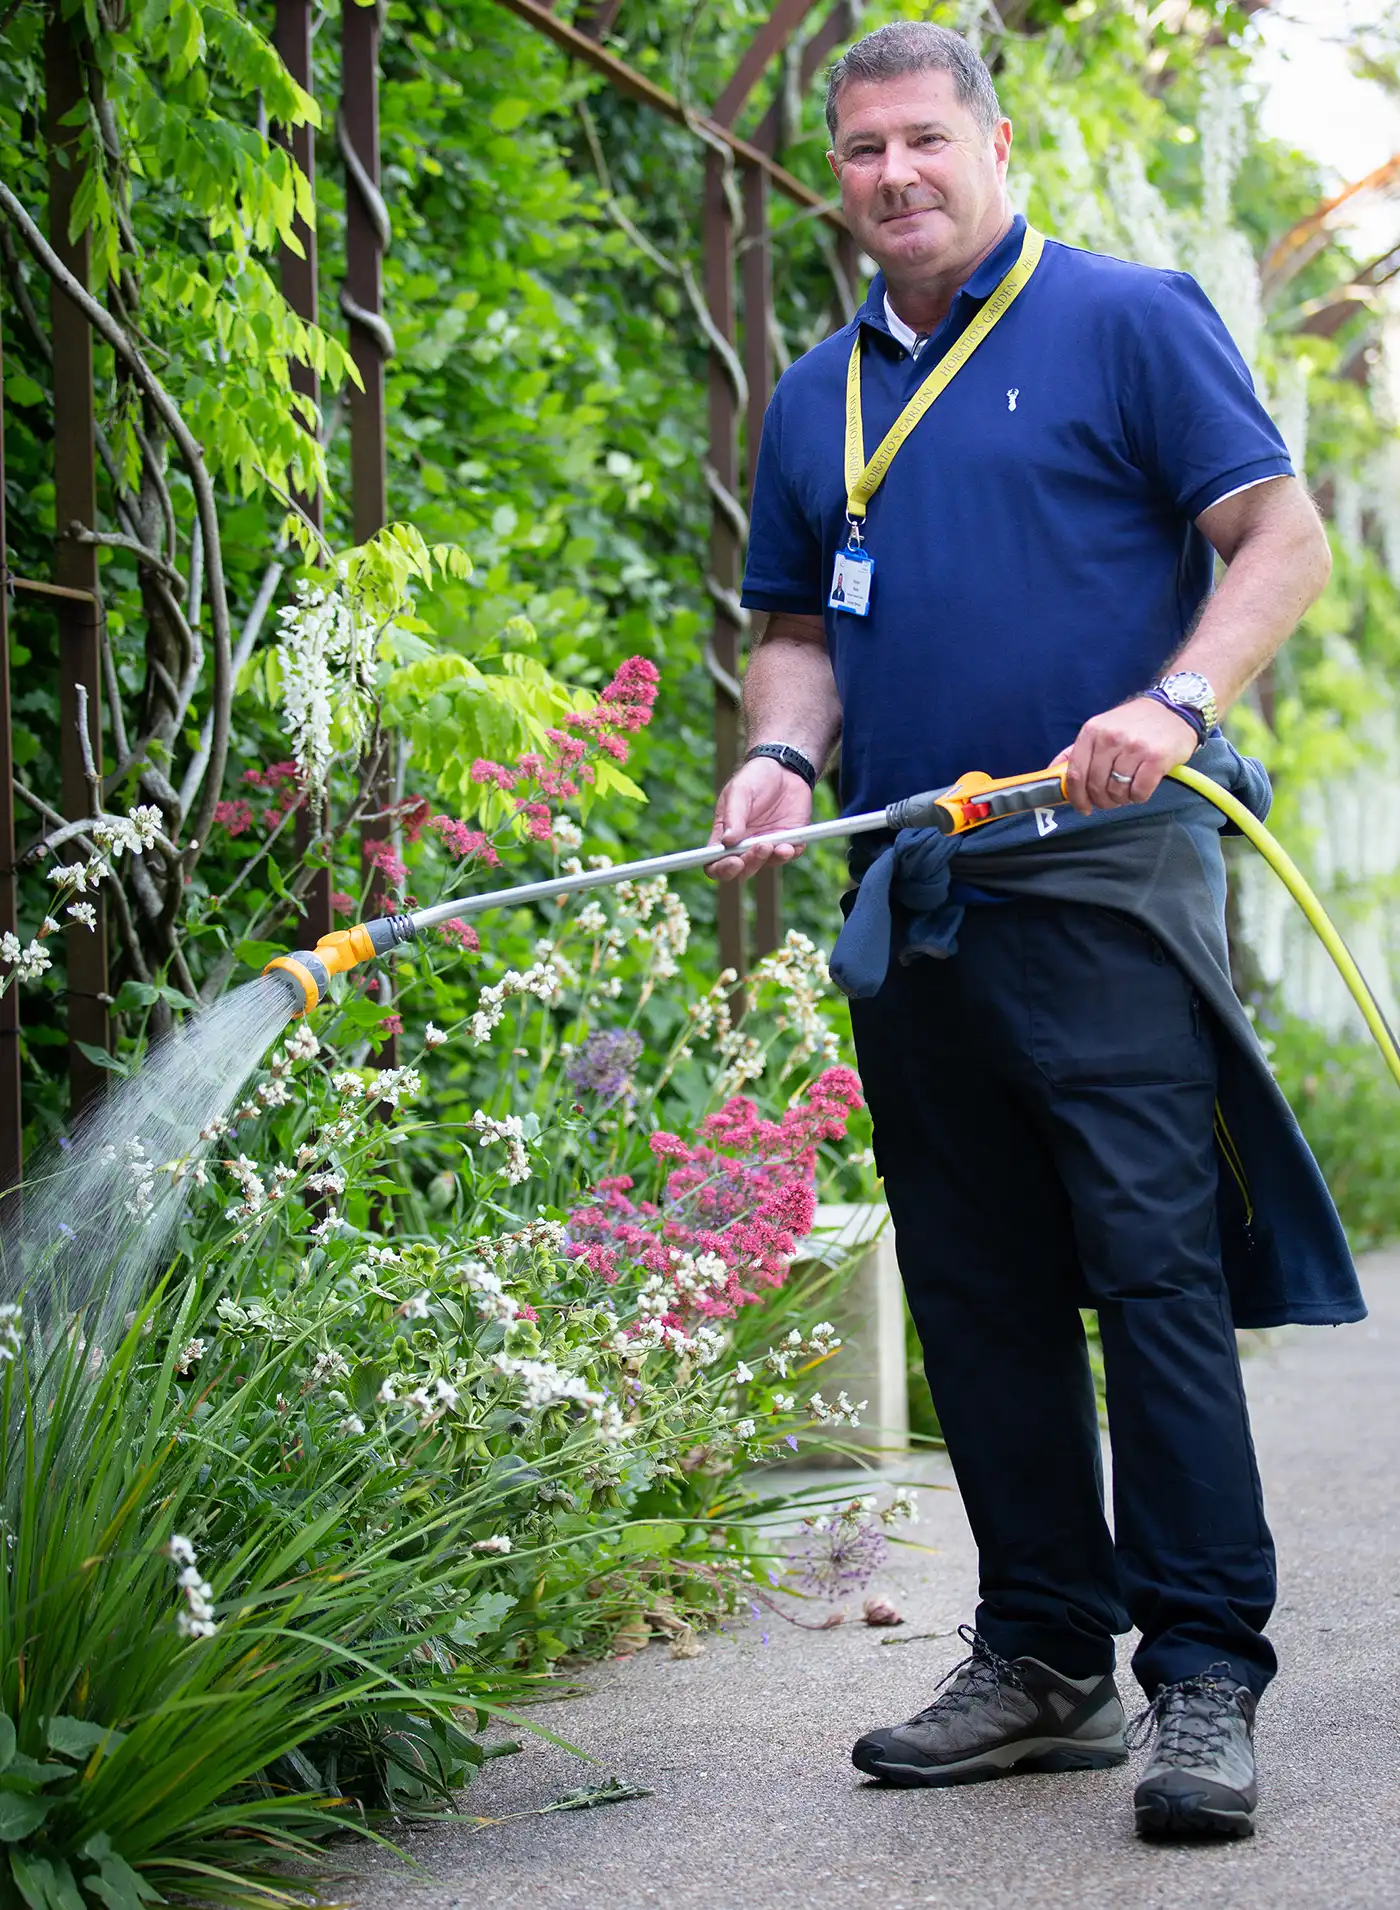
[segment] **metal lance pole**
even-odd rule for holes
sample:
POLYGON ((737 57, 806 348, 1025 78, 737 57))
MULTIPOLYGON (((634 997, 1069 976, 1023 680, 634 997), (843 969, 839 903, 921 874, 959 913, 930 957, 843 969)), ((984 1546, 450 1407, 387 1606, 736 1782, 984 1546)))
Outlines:
MULTIPOLYGON (((318 318, 318 257, 316 229, 297 214, 293 229, 302 249, 300 255, 285 244, 278 249, 282 290, 291 309, 303 320, 314 324, 318 318)), ((292 78, 308 93, 314 92, 312 56, 312 12, 310 0, 277 0, 273 39, 275 47, 292 78)), ((332 928, 330 869, 315 870, 303 895, 306 929, 317 940, 332 928)), ((315 198, 315 135, 313 125, 307 123, 294 127, 276 126, 273 134, 305 176, 315 198)), ((294 361, 289 368, 292 388, 320 408, 319 378, 314 366, 294 361)), ((309 805, 299 809, 295 821, 295 850, 299 860, 307 854, 313 840, 313 814, 309 805)), ((323 530, 323 497, 319 488, 309 494, 295 492, 295 501, 318 530, 323 530)), ((319 818, 324 829, 327 818, 319 818)))
MULTIPOLYGON (((56 285, 51 296, 54 402, 55 549, 52 580, 64 589, 84 596, 55 598, 59 640, 61 801, 65 818, 77 821, 92 814, 101 797, 89 778, 87 751, 99 777, 102 769, 100 654, 101 611, 96 547, 79 543, 68 533, 71 524, 97 525, 92 334, 87 319, 56 285), (81 689, 86 691, 87 738, 80 736, 81 689)), ((71 242, 68 236, 72 206, 83 177, 77 144, 82 128, 70 122, 85 100, 77 36, 79 20, 66 21, 56 4, 47 16, 45 44, 47 137, 49 153, 49 243, 82 286, 89 284, 90 245, 86 234, 71 242)), ((93 933, 76 923, 66 933, 70 1106, 73 1115, 105 1088, 106 1072, 83 1052, 83 1046, 105 1052, 110 1046, 106 911, 100 892, 94 899, 98 919, 93 933)))

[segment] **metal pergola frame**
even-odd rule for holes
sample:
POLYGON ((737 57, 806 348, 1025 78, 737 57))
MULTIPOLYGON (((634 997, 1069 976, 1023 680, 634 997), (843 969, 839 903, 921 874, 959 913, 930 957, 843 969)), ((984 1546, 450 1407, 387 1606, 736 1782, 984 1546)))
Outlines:
MULTIPOLYGON (((742 495, 752 486, 762 420, 773 385, 771 196, 776 193, 834 229, 833 267, 842 311, 851 309, 857 258, 838 209, 785 169, 779 159, 785 128, 781 90, 750 137, 736 128, 757 87, 815 13, 824 17, 802 45, 796 66, 804 88, 830 53, 856 30, 857 0, 776 0, 708 113, 695 111, 628 64, 607 45, 625 0, 586 0, 572 22, 554 13, 551 0, 498 0, 498 4, 602 75, 618 91, 690 130, 706 146, 701 213, 704 295, 709 337, 707 483, 712 499, 707 585, 715 617, 704 655, 715 685, 715 767, 717 786, 732 772, 739 744, 739 670, 748 620, 738 601, 747 525, 742 495)), ((19 932, 8 628, 11 592, 23 590, 48 601, 59 623, 61 814, 76 822, 92 811, 91 762, 102 763, 102 598, 95 540, 81 541, 64 527, 95 524, 97 447, 91 325, 74 301, 54 285, 50 300, 54 395, 55 544, 50 580, 20 579, 4 570, 3 432, 0 428, 0 931, 19 932)), ((345 256, 339 303, 363 389, 349 391, 352 525, 356 542, 369 538, 389 521, 383 373, 395 341, 382 307, 382 259, 390 238, 390 212, 379 189, 378 111, 380 7, 352 4, 344 9, 341 87, 335 138, 347 172, 345 256)), ((84 175, 72 158, 78 129, 65 123, 83 98, 81 27, 50 0, 45 45, 49 244, 82 288, 90 284, 89 240, 68 240, 69 212, 84 175)), ((67 930, 70 1106, 75 1114, 102 1089, 106 1074, 90 1055, 111 1047, 105 905, 98 895, 98 931, 67 930)), ((718 894, 721 963, 743 975, 750 952, 766 952, 780 940, 779 879, 775 868, 757 878, 752 936, 742 888, 728 884, 718 894)), ((0 1188, 17 1185, 21 1171, 20 997, 13 985, 0 1000, 0 1188)), ((313 0, 276 0, 274 43, 293 78, 312 91, 313 0)), ((284 247, 280 263, 284 294, 299 317, 317 319, 319 292, 316 234, 299 222, 300 255, 284 247)), ((364 849, 388 831, 392 782, 380 764, 361 837, 364 849)), ((318 872, 304 898, 312 939, 332 928, 329 871, 318 872)), ((272 129, 312 181, 316 159, 312 129, 272 129)), ((293 387, 318 401, 316 373, 295 364, 293 387)), ((304 810, 298 816, 298 847, 308 849, 318 822, 304 810)), ((319 530, 324 502, 317 495, 294 500, 319 530)), ((392 1039, 378 1056, 382 1066, 396 1059, 392 1039)))

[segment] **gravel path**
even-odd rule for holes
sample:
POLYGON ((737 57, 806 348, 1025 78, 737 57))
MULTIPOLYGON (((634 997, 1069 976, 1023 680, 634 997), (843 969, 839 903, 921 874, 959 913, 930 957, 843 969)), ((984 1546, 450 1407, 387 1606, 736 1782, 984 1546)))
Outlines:
POLYGON ((652 1786, 652 1798, 589 1811, 528 1817, 478 1830, 438 1827, 411 1839, 417 1874, 378 1854, 362 1857, 337 1894, 357 1910, 635 1910, 663 1904, 677 1910, 906 1910, 930 1904, 944 1910, 1204 1910, 1377 1910, 1400 1903, 1400 1677, 1395 1658, 1395 1535, 1400 1508, 1400 1255, 1374 1256, 1363 1271, 1372 1318, 1346 1330, 1291 1330, 1246 1363, 1256 1436, 1283 1574, 1274 1632, 1284 1669, 1259 1713, 1262 1804, 1257 1837, 1246 1844, 1186 1849, 1142 1847, 1133 1836, 1130 1802, 1135 1770, 1015 1779, 949 1791, 890 1792, 866 1784, 848 1763, 849 1744, 864 1729, 911 1714, 965 1649, 954 1636, 890 1646, 882 1638, 950 1629, 973 1609, 975 1556, 955 1492, 925 1491, 919 1537, 933 1553, 901 1551, 876 1586, 893 1594, 909 1622, 893 1635, 854 1625, 815 1635, 772 1624, 767 1645, 757 1625, 711 1641, 702 1658, 676 1662, 662 1648, 597 1668, 590 1696, 543 1712, 544 1721, 600 1760, 591 1768, 543 1743, 487 1767, 464 1807, 482 1815, 526 1810, 613 1773, 652 1786))

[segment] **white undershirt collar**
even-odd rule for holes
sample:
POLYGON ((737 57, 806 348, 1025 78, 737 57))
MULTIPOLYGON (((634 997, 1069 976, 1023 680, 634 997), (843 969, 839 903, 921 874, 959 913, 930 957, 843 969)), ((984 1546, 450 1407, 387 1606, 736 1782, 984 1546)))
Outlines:
POLYGON ((899 344, 913 356, 917 356, 919 351, 927 340, 927 335, 921 335, 903 321, 894 310, 887 291, 884 295, 884 311, 888 329, 899 344))

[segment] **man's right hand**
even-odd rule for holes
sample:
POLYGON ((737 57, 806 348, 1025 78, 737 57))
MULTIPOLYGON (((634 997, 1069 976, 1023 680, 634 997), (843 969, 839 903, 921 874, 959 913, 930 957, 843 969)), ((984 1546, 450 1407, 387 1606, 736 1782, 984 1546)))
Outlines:
MULTIPOLYGON (((770 758, 760 758, 742 765, 722 790, 717 803, 711 843, 735 844, 747 837, 801 827, 811 820, 813 795, 802 779, 770 758)), ((750 875, 766 862, 784 863, 801 853, 803 844, 785 844, 753 849, 742 856, 726 857, 709 864, 704 872, 717 881, 727 881, 750 875)))

